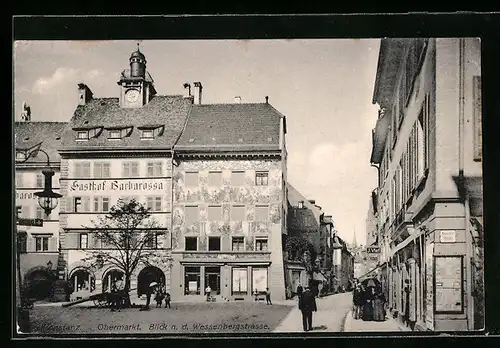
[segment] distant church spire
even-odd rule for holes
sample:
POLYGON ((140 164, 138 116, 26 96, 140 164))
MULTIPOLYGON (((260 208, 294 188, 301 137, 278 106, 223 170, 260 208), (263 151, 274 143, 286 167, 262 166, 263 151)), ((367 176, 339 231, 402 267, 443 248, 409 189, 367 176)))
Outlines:
POLYGON ((354 227, 353 242, 353 247, 357 247, 356 235, 356 231, 354 227))

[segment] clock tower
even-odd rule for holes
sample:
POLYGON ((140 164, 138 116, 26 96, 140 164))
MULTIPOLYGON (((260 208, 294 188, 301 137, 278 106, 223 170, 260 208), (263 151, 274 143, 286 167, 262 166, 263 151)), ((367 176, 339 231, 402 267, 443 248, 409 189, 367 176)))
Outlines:
POLYGON ((153 83, 153 79, 147 71, 146 68, 146 59, 144 55, 140 50, 138 45, 137 50, 132 53, 129 59, 130 69, 126 69, 122 71, 118 84, 121 88, 120 95, 120 106, 124 108, 134 108, 141 107, 148 103, 156 93, 153 83))

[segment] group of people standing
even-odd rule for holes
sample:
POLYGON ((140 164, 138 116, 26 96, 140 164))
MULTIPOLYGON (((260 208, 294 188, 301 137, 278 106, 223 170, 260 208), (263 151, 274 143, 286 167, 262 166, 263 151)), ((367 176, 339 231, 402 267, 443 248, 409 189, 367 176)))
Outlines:
POLYGON ((354 319, 361 319, 364 321, 385 321, 386 317, 386 312, 385 308, 386 300, 381 287, 379 283, 372 279, 370 279, 364 284, 357 282, 353 291, 353 315, 354 319))

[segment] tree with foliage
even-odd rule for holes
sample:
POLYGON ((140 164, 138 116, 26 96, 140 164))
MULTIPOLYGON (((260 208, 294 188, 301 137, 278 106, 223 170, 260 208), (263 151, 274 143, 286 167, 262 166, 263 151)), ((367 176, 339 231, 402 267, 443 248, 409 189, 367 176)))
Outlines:
POLYGON ((312 244, 306 239, 300 236, 288 236, 285 242, 284 249, 289 256, 291 260, 302 261, 307 271, 312 272, 313 262, 316 256, 316 253, 312 244))
MULTIPOLYGON (((127 201, 119 199, 116 205, 112 207, 106 215, 98 217, 97 221, 93 220, 93 227, 86 228, 94 232, 94 236, 109 250, 104 251, 100 250, 90 250, 88 256, 84 260, 93 266, 99 268, 106 264, 115 266, 124 273, 125 279, 125 294, 129 294, 131 276, 134 272, 139 264, 150 265, 149 260, 157 254, 156 244, 158 236, 163 234, 156 229, 158 226, 157 222, 149 219, 151 215, 149 209, 134 199, 127 201)), ((130 300, 128 296, 125 302, 125 306, 130 306, 130 300)))

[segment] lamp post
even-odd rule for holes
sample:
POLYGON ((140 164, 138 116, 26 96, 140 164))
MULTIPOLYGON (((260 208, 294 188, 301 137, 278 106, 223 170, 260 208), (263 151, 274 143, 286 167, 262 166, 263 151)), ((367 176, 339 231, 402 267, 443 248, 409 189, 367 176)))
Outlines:
MULTIPOLYGON (((44 191, 34 193, 38 198, 38 203, 47 216, 52 210, 58 206, 58 199, 63 196, 52 191, 52 178, 55 173, 50 166, 50 159, 48 154, 44 150, 40 149, 41 143, 29 148, 15 148, 16 153, 15 156, 16 164, 21 164, 26 162, 31 158, 35 156, 40 152, 46 155, 47 159, 47 168, 42 171, 45 178, 44 191)), ((18 324, 22 332, 30 332, 29 313, 23 306, 25 301, 22 284, 20 252, 20 238, 16 227, 15 233, 16 235, 16 252, 17 260, 16 265, 17 269, 18 295, 16 295, 16 299, 18 318, 18 324)), ((50 260, 47 264, 48 268, 52 269, 52 263, 50 260)), ((16 220, 17 218, 17 211, 16 209, 16 220)))

